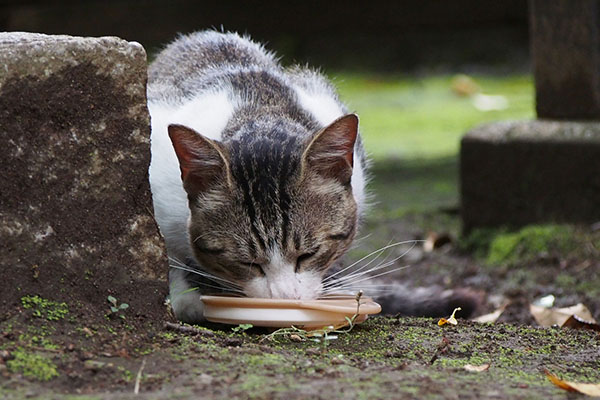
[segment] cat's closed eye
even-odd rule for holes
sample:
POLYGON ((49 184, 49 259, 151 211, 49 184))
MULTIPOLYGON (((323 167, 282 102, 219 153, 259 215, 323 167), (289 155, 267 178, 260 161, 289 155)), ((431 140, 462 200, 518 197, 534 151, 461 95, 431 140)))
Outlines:
POLYGON ((266 275, 262 266, 263 265, 253 262, 240 262, 240 264, 253 270, 259 273, 263 276, 265 276, 266 275))
POLYGON ((299 272, 302 263, 308 260, 316 254, 319 250, 319 248, 318 248, 312 251, 299 255, 296 260, 295 273, 299 272))

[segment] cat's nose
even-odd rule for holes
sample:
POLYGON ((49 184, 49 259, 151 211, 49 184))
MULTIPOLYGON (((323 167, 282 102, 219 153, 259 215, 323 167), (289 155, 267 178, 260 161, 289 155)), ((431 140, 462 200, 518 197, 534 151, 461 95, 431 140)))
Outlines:
POLYGON ((283 286, 281 285, 269 285, 269 290, 271 293, 271 298, 276 299, 289 299, 298 300, 302 299, 302 292, 298 286, 288 285, 283 286))
POLYGON ((301 299, 302 297, 301 289, 298 283, 294 284, 294 278, 283 282, 279 281, 272 281, 268 283, 268 287, 270 294, 270 298, 287 299, 301 299))

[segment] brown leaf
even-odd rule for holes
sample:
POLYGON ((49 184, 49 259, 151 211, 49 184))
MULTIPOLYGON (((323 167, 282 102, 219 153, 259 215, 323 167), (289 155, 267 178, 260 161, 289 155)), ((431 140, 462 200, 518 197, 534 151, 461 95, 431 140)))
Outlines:
POLYGON ((508 304, 509 303, 506 303, 500 307, 493 312, 488 314, 482 315, 478 317, 473 319, 473 321, 481 323, 494 323, 499 318, 506 308, 508 304))
POLYGON ((461 96, 470 96, 480 91, 481 89, 479 85, 470 77, 464 74, 460 74, 453 77, 451 83, 451 89, 456 95, 461 96))
POLYGON ((583 304, 580 303, 573 306, 561 308, 546 308, 530 304, 530 311, 539 325, 543 327, 549 327, 554 325, 563 326, 571 316, 576 315, 581 320, 594 324, 596 323, 590 312, 583 304))
POLYGON ((588 321, 581 319, 578 315, 573 315, 568 318, 562 326, 567 327, 574 329, 587 329, 596 331, 600 332, 600 324, 593 322, 588 321))
POLYGON ((443 233, 429 232, 422 249, 426 252, 430 252, 452 242, 452 239, 449 234, 443 233))
POLYGON ((463 367, 466 371, 473 372, 481 372, 486 371, 490 368, 490 364, 488 363, 477 366, 469 364, 468 364, 463 367))
POLYGON ((595 397, 600 397, 600 384, 580 383, 562 380, 555 375, 551 373, 547 370, 544 371, 547 377, 551 382, 560 388, 568 391, 577 392, 590 396, 595 397))

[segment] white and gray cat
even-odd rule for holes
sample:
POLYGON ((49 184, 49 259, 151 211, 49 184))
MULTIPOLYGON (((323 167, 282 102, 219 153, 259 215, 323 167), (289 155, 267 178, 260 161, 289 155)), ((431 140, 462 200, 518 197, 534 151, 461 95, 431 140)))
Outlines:
MULTIPOLYGON (((323 279, 352 243, 365 208, 366 160, 358 130, 358 117, 348 111, 324 77, 315 71, 300 67, 284 68, 262 46, 236 34, 205 31, 180 37, 160 52, 149 68, 148 103, 152 123, 150 179, 156 219, 165 238, 171 265, 169 277, 171 303, 177 317, 186 322, 202 321, 200 292, 218 289, 253 297, 307 299, 319 297, 324 288, 323 279)), ((410 294, 392 295, 392 303, 404 302, 411 308, 410 294)))

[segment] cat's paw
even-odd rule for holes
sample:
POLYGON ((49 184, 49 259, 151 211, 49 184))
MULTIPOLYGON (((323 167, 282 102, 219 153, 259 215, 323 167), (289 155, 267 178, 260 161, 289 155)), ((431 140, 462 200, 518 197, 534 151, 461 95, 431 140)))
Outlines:
POLYGON ((205 320, 203 313, 203 304, 198 293, 186 293, 186 294, 175 296, 171 299, 171 303, 175 316, 179 321, 190 324, 198 324, 204 322, 205 320))

